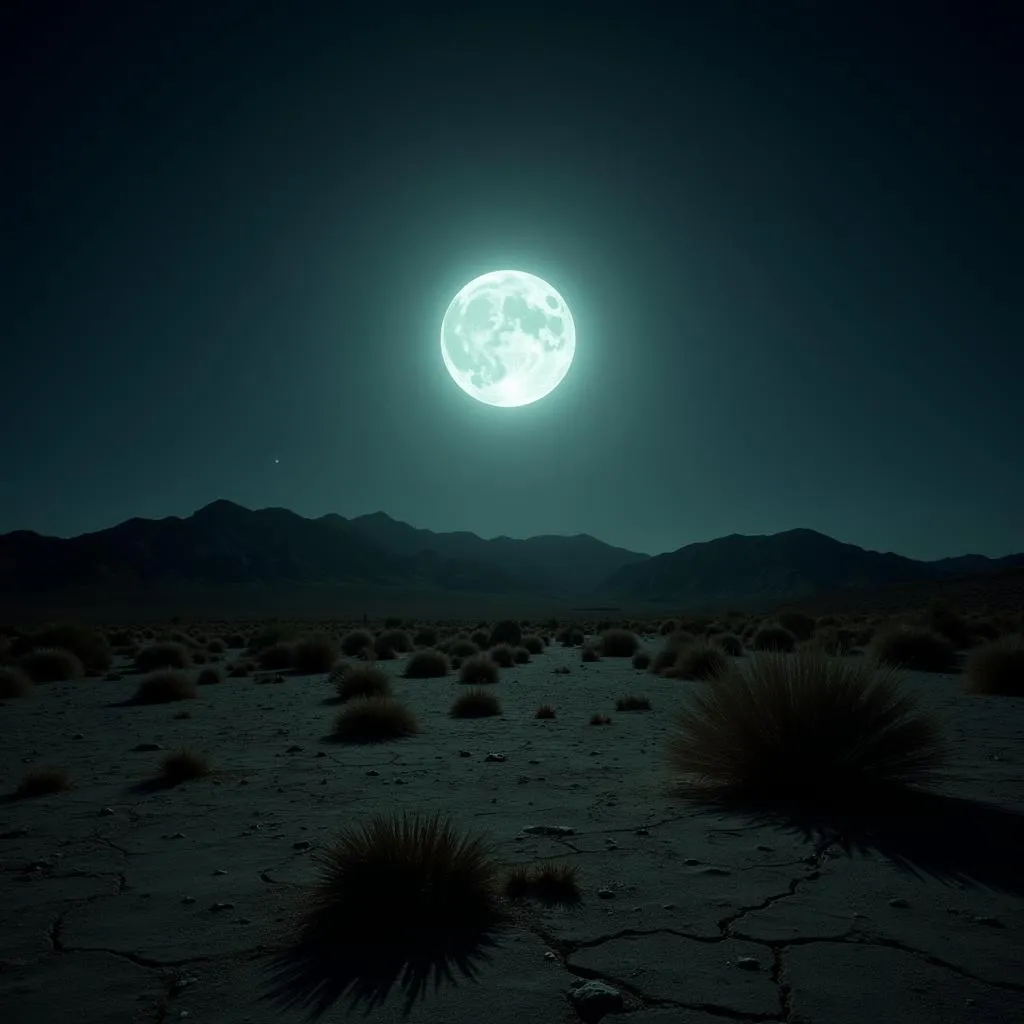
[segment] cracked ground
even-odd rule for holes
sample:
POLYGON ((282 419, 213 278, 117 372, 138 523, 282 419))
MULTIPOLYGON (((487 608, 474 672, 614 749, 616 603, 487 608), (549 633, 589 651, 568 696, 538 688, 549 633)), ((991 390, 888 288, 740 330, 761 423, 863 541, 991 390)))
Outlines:
MULTIPOLYGON (((624 994, 624 1019, 641 1024, 711 1024, 725 1020, 831 1024, 1024 1021, 1024 845, 1018 818, 966 817, 952 832, 907 820, 900 841, 852 843, 732 812, 710 812, 672 794, 662 752, 673 714, 692 683, 656 678, 614 658, 583 666, 578 651, 553 648, 527 665, 501 670, 501 718, 454 721, 446 713, 460 687, 453 679, 404 680, 401 660, 383 664, 424 728, 416 738, 370 747, 324 743, 338 708, 324 676, 288 677, 276 684, 245 677, 202 688, 198 700, 148 707, 116 706, 136 689, 136 677, 39 685, 30 697, 0 706, 2 789, 9 792, 30 767, 66 767, 75 785, 69 792, 0 804, 0 882, 4 912, 0 949, 0 1014, 5 1022, 161 1022, 186 1019, 224 1024, 304 1019, 262 1000, 269 961, 286 944, 295 903, 317 875, 310 855, 339 832, 383 810, 441 810, 465 830, 488 833, 506 865, 554 859, 578 865, 585 902, 573 911, 521 905, 476 981, 444 986, 414 1007, 409 1020, 535 1024, 577 1020, 567 993, 576 979, 602 980, 624 994), (209 755, 217 774, 164 791, 139 791, 166 752, 183 744, 209 755), (650 696, 650 712, 616 713, 614 700, 631 692, 650 696), (552 837, 523 832, 532 825, 566 826, 573 833, 552 837), (547 701, 557 708, 556 720, 535 721, 533 711, 547 701), (609 727, 587 724, 595 710, 612 715, 609 727)), ((907 673, 904 684, 941 715, 955 748, 951 777, 941 792, 960 801, 949 813, 977 806, 1024 812, 1024 701, 965 695, 960 676, 907 673)), ((397 998, 372 1011, 371 1020, 401 1020, 397 998)), ((324 1019, 345 1016, 341 1002, 324 1019)))

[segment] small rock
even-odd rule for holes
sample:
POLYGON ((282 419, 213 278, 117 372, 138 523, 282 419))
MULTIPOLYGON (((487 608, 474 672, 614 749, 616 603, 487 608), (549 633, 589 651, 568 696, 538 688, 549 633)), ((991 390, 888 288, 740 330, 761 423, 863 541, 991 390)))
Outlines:
POLYGON ((186 905, 190 905, 196 902, 196 898, 191 896, 186 896, 181 899, 182 904, 186 905))
POLYGON ((177 832, 169 835, 168 838, 173 839, 181 839, 185 838, 185 834, 181 832, 177 832))
POLYGON ((701 873, 705 875, 722 876, 728 876, 732 874, 732 870, 721 867, 711 866, 704 869, 701 873))
POLYGON ((738 967, 750 971, 757 971, 761 969, 761 964, 755 957, 747 956, 737 958, 736 965, 738 967))
POLYGON ((471 751, 465 750, 459 750, 459 756, 464 758, 472 756, 471 751))
POLYGON ((295 753, 300 752, 304 749, 300 745, 294 744, 286 749, 285 753, 295 753))
POLYGON ((402 785, 406 784, 404 779, 400 778, 401 777, 397 777, 393 780, 395 785, 402 785))
POLYGON ((908 908, 909 904, 907 900, 903 898, 893 898, 888 901, 888 905, 893 908, 908 908))
POLYGON ((214 869, 213 874, 215 876, 220 876, 225 875, 229 872, 225 869, 220 868, 214 869))
POLYGON ((99 811, 99 816, 110 816, 116 813, 112 807, 106 806, 99 811))
POLYGON ((75 733, 72 738, 75 740, 79 740, 84 739, 84 734, 80 733, 75 733))
POLYGON ((293 843, 293 849, 302 851, 310 849, 312 845, 310 841, 303 840, 301 841, 297 841, 293 843))
POLYGON ((487 754, 485 758, 485 762, 505 762, 507 759, 504 754, 492 752, 487 754))
POLYGON ((133 748, 133 752, 147 752, 158 751, 162 749, 161 745, 157 743, 139 743, 133 748))
POLYGON ((544 952, 544 957, 546 960, 553 961, 557 959, 556 954, 550 951, 544 952))
POLYGON ((581 1019, 587 1024, 595 1024, 607 1015, 622 1013, 624 1008, 624 1001, 621 992, 601 981, 591 980, 572 987, 569 993, 569 998, 581 1019))
POLYGON ((641 827, 635 830, 635 834, 639 836, 649 836, 650 832, 648 828, 644 827, 641 827))
POLYGON ((773 852, 774 848, 768 845, 762 844, 758 844, 756 848, 758 851, 765 852, 773 852))
POLYGON ((539 765, 541 762, 537 759, 531 759, 527 762, 531 765, 539 765))
POLYGON ((315 757, 319 758, 323 758, 327 756, 325 752, 323 751, 318 751, 315 756, 315 757))
POLYGON ((974 918, 974 923, 987 926, 999 928, 1004 927, 1001 921, 997 918, 993 916, 978 916, 974 918))
POLYGON ((689 866, 693 866, 698 865, 701 863, 698 859, 692 857, 684 859, 684 864, 689 866))
POLYGON ((606 888, 602 888, 597 891, 597 896, 602 899, 612 899, 616 898, 616 894, 613 890, 606 888))
POLYGON ((244 917, 239 919, 239 923, 243 925, 248 925, 252 923, 252 919, 244 917))
POLYGON ((517 777, 517 784, 521 785, 529 783, 530 780, 528 776, 521 775, 517 777))
POLYGON ((662 907, 663 910, 673 910, 677 907, 675 903, 669 902, 670 903, 663 904, 662 907))
POLYGON ((381 773, 377 770, 373 769, 369 769, 366 773, 367 776, 372 777, 378 777, 381 773))
POLYGON ((572 827, 556 825, 535 825, 522 828, 522 832, 532 835, 556 836, 565 836, 575 834, 575 829, 572 827))
POLYGON ((232 910, 236 907, 232 902, 218 902, 211 905, 210 910, 213 912, 218 912, 232 910))

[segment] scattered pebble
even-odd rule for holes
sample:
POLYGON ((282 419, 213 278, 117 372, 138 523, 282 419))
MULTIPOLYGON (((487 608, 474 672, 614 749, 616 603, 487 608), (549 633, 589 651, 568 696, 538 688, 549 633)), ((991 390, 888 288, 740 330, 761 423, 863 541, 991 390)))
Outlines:
POLYGON ((102 807, 99 812, 99 816, 110 816, 115 814, 114 809, 108 806, 102 807))
POLYGON ((973 919, 976 924, 999 928, 1004 927, 1001 921, 997 918, 993 916, 977 916, 973 919))
POLYGON ((597 896, 602 899, 612 899, 616 898, 616 893, 612 890, 608 888, 602 888, 597 891, 597 896))
POLYGON ((684 864, 689 866, 693 866, 698 865, 702 862, 697 859, 692 857, 684 859, 684 864))
POLYGON ((373 769, 369 769, 366 773, 367 776, 372 777, 378 777, 381 773, 377 770, 373 769))
POLYGON ((471 751, 467 750, 459 750, 459 757, 468 757, 472 756, 471 751))
POLYGON ((650 830, 645 827, 641 827, 635 830, 635 834, 639 836, 650 836, 650 830))
POLYGON ((532 835, 559 836, 575 835, 575 829, 572 827, 557 825, 535 825, 522 828, 522 832, 532 835))
POLYGON ((133 748, 133 752, 147 752, 158 751, 162 749, 161 745, 157 743, 139 743, 133 748))
POLYGON ((739 957, 736 963, 736 967, 750 971, 758 971, 762 968, 760 962, 754 957, 749 956, 739 957))
POLYGON ((188 905, 192 904, 196 902, 196 898, 191 896, 186 896, 181 899, 182 904, 188 905))
POLYGON ((505 762, 507 759, 506 755, 492 752, 487 754, 485 758, 485 762, 505 762))
POLYGON ((218 912, 232 910, 236 907, 232 902, 218 902, 211 905, 210 910, 213 912, 218 912))
POLYGON ((285 753, 295 753, 300 752, 304 749, 298 744, 293 744, 286 749, 285 753))
POLYGON ((907 900, 903 898, 893 898, 888 901, 888 905, 893 908, 908 908, 909 904, 907 900))
POLYGON ((293 849, 297 850, 302 851, 310 849, 312 845, 310 841, 304 840, 293 842, 293 849))
POLYGON ((213 870, 213 876, 220 876, 225 875, 229 872, 226 869, 218 868, 213 870))
POLYGON ((581 1019, 586 1022, 597 1022, 608 1015, 622 1013, 624 1009, 624 1001, 621 992, 601 981, 591 980, 580 983, 574 983, 568 994, 569 998, 581 1019))

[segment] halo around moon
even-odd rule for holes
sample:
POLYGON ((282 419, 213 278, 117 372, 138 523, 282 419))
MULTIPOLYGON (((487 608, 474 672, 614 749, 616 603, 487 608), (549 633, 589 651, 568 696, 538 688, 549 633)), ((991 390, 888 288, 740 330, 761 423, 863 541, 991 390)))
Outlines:
POLYGON ((441 325, 441 349, 446 368, 458 387, 477 400, 494 406, 513 407, 532 403, 551 393, 567 375, 575 353, 575 324, 565 300, 550 284, 531 274, 514 270, 498 270, 477 277, 462 288, 450 302, 441 325))

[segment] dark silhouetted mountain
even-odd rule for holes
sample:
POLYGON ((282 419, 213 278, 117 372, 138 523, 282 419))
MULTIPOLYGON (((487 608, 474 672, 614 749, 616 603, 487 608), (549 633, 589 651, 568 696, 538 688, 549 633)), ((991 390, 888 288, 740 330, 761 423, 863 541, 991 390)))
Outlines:
POLYGON ((623 568, 612 574, 598 589, 607 596, 638 601, 670 602, 681 607, 730 604, 765 604, 848 588, 875 587, 898 583, 936 580, 997 571, 1024 564, 1024 554, 995 559, 972 555, 929 562, 864 549, 807 529, 797 529, 772 535, 747 536, 735 534, 707 542, 692 544, 623 568))

